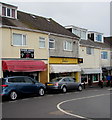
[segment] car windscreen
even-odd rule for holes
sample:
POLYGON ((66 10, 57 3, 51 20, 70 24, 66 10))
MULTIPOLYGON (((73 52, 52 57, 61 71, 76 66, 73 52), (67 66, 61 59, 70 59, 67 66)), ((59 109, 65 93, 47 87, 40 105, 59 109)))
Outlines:
POLYGON ((63 78, 55 78, 50 81, 52 82, 58 82, 63 78))

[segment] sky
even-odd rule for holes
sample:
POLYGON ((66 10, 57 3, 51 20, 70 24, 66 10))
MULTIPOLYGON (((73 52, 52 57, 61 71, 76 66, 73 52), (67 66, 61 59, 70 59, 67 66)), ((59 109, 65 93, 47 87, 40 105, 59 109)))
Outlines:
POLYGON ((63 26, 72 25, 83 28, 87 29, 90 31, 94 31, 102 33, 104 33, 104 36, 110 36, 110 0, 96 0, 98 1, 92 0, 88 0, 90 1, 84 0, 51 0, 16 0, 16 3, 15 0, 0 0, 1 2, 13 4, 13 5, 18 6, 18 10, 44 17, 51 18, 63 26))

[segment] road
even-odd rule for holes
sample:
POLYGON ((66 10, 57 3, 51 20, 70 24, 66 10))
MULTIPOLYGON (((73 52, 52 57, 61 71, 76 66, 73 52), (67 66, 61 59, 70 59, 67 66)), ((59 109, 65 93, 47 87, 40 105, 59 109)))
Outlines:
POLYGON ((45 96, 39 97, 40 96, 36 97, 36 96, 28 98, 21 99, 14 101, 6 101, 2 103, 2 117, 5 118, 73 118, 77 120, 79 119, 90 120, 95 120, 98 118, 106 120, 106 118, 109 120, 111 111, 111 109, 110 105, 112 105, 111 102, 111 90, 108 90, 110 89, 106 87, 102 89, 100 88, 92 88, 86 89, 81 92, 75 91, 68 92, 64 94, 61 93, 47 94, 45 96))

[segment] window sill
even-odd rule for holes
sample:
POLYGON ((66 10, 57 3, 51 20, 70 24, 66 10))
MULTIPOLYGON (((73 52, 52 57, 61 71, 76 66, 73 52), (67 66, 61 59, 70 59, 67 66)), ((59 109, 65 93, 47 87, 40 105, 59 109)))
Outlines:
POLYGON ((28 45, 12 45, 10 46, 17 47, 26 47, 28 45))

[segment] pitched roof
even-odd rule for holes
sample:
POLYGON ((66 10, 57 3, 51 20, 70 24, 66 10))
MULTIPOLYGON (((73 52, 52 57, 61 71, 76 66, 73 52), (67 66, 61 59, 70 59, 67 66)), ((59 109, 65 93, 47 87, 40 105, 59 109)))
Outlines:
POLYGON ((54 33, 68 36, 73 37, 80 38, 69 31, 67 30, 61 25, 52 19, 50 17, 49 19, 47 18, 42 17, 31 14, 29 14, 24 12, 18 11, 17 13, 18 19, 13 19, 5 17, 2 17, 2 25, 12 26, 14 27, 18 27, 30 29, 44 31, 52 33, 54 33))
POLYGON ((81 40, 80 43, 81 45, 93 47, 100 48, 106 48, 110 49, 111 48, 110 43, 109 43, 106 41, 103 42, 105 43, 96 42, 89 39, 87 40, 81 40))
POLYGON ((106 44, 109 44, 111 49, 112 49, 112 36, 108 37, 104 37, 104 40, 106 44))

